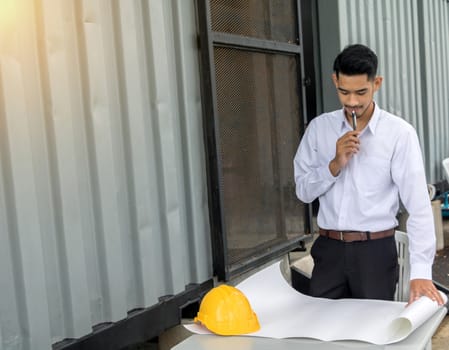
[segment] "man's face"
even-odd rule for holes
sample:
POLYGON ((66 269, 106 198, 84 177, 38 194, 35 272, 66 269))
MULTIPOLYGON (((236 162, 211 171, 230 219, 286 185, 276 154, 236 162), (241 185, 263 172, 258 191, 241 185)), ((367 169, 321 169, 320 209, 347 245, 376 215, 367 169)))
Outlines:
POLYGON ((372 111, 373 105, 372 103, 374 94, 380 87, 382 82, 382 78, 378 76, 371 80, 368 79, 368 75, 345 75, 340 73, 338 77, 334 73, 332 77, 337 90, 338 97, 342 105, 345 109, 347 115, 350 115, 352 111, 356 112, 358 118, 362 118, 365 116, 370 116, 372 111))

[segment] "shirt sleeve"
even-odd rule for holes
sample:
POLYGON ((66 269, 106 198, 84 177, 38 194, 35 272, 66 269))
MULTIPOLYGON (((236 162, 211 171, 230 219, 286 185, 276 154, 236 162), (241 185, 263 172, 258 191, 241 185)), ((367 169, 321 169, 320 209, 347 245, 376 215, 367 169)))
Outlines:
POLYGON ((393 181, 397 184, 402 202, 409 215, 406 226, 409 240, 410 265, 411 271, 410 279, 432 279, 432 266, 435 254, 436 242, 433 214, 428 193, 424 167, 421 150, 416 132, 411 126, 407 132, 400 136, 396 145, 392 161, 392 173, 393 181))
POLYGON ((334 177, 330 171, 329 166, 330 160, 323 160, 318 152, 318 148, 316 124, 312 121, 306 130, 294 158, 294 174, 296 186, 296 195, 303 203, 310 203, 321 195, 329 190, 339 177, 340 176, 334 177))

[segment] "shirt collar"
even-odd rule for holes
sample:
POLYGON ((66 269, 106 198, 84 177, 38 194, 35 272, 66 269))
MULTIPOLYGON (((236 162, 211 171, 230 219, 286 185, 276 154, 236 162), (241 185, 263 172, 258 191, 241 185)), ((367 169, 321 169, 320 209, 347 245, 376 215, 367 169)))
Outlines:
MULTIPOLYGON (((380 118, 380 115, 381 111, 379 107, 375 101, 373 101, 374 105, 374 109, 373 114, 366 128, 368 130, 374 135, 377 126, 380 118)), ((345 112, 344 108, 342 108, 340 116, 341 120, 341 128, 344 129, 349 127, 347 126, 351 127, 348 122, 345 116, 345 112)))

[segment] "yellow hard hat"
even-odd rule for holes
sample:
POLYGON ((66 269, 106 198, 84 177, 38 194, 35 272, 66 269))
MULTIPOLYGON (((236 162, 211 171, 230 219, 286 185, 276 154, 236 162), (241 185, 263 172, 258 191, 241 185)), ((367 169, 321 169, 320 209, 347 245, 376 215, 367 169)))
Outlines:
POLYGON ((256 315, 253 311, 247 298, 240 290, 234 287, 223 284, 210 290, 204 297, 201 302, 199 311, 194 321, 202 324, 211 331, 220 335, 235 335, 251 333, 261 329, 256 315))

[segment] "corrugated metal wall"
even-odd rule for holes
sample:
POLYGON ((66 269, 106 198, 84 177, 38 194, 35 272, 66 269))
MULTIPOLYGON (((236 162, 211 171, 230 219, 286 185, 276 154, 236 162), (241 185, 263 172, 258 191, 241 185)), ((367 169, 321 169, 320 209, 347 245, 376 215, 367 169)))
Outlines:
POLYGON ((212 276, 199 80, 194 2, 181 0, 122 1, 100 0, 1 0, 0 5, 0 344, 0 349, 49 349, 51 344, 66 338, 76 338, 91 332, 93 325, 125 318, 129 310, 154 305, 160 296, 182 292, 188 283, 203 282, 212 276))
MULTIPOLYGON (((449 4, 446 0, 340 0, 331 3, 326 0, 319 0, 320 10, 319 18, 325 19, 338 13, 338 30, 326 29, 327 22, 321 22, 321 42, 322 52, 329 53, 329 45, 334 49, 336 41, 338 47, 331 57, 332 61, 338 51, 348 44, 359 42, 374 48, 379 57, 379 73, 384 76, 384 83, 378 94, 376 99, 383 108, 401 116, 415 126, 419 135, 425 158, 428 182, 434 182, 443 178, 441 160, 449 155, 449 95, 448 91, 449 77, 449 4)), ((330 101, 325 108, 335 104, 335 92, 329 81, 325 86, 323 98, 330 101)), ((323 77, 330 76, 332 67, 328 58, 322 60, 323 77)))
POLYGON ((421 44, 424 49, 422 53, 421 64, 425 70, 425 75, 422 76, 423 94, 425 98, 423 119, 427 121, 426 126, 426 158, 430 173, 435 178, 439 179, 443 178, 443 174, 441 162, 443 159, 449 157, 449 2, 445 0, 419 1, 420 8, 418 14, 422 16, 423 26, 421 40, 421 44))

